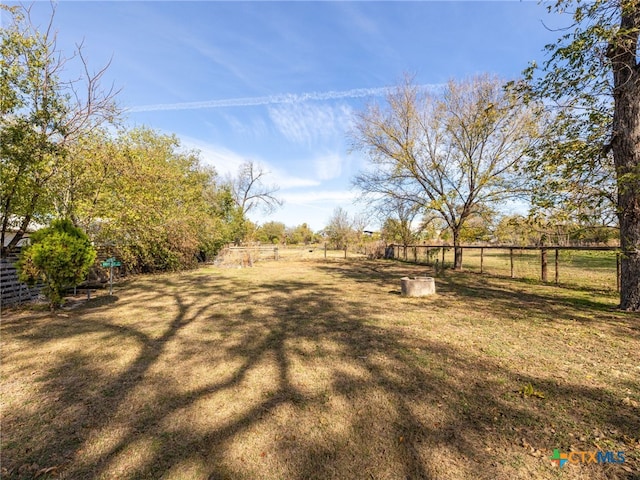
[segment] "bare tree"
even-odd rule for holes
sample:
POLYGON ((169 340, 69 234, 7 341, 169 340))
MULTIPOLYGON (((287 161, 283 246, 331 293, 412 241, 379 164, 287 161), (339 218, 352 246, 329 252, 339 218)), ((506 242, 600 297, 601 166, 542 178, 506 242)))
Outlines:
MULTIPOLYGON (((516 174, 516 168, 536 138, 536 112, 505 91, 498 79, 485 76, 458 83, 451 80, 441 94, 427 93, 407 80, 388 96, 385 107, 373 105, 359 115, 353 135, 353 148, 367 152, 371 168, 359 174, 354 180, 354 185, 361 190, 364 200, 375 203, 391 198, 420 208, 427 214, 434 211, 442 218, 452 233, 454 245, 459 246, 459 234, 466 221, 479 212, 482 207, 522 195, 525 191, 524 179, 516 174)), ((460 248, 455 248, 455 268, 461 268, 462 252, 460 248)))
POLYGON ((343 249, 347 245, 354 234, 354 221, 350 219, 347 211, 341 207, 337 207, 332 214, 326 227, 325 227, 324 232, 336 249, 343 249))
POLYGON ((252 161, 247 161, 240 166, 236 177, 230 178, 229 183, 234 200, 244 215, 259 206, 266 213, 271 213, 283 204, 283 201, 274 195, 280 190, 277 185, 268 185, 263 182, 264 179, 269 173, 261 166, 252 161))

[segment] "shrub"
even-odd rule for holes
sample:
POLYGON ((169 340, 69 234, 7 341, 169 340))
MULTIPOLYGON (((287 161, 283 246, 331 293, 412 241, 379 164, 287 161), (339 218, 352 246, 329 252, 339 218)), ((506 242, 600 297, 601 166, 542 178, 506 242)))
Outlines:
POLYGON ((20 259, 17 265, 20 275, 20 279, 30 284, 41 282, 45 284, 44 293, 48 298, 51 309, 57 308, 62 302, 64 288, 78 284, 83 280, 96 257, 96 252, 85 233, 73 225, 71 221, 67 219, 53 221, 50 227, 41 229, 31 235, 31 244, 23 249, 20 259))

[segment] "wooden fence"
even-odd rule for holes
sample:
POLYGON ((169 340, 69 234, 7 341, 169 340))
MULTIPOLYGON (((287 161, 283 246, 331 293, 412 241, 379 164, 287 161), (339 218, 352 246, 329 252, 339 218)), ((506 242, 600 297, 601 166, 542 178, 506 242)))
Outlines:
POLYGON ((31 287, 19 281, 17 270, 15 264, 18 258, 20 250, 19 249, 7 258, 0 259, 0 308, 8 305, 25 302, 37 298, 41 291, 42 285, 31 287))
MULTIPOLYGON (((15 264, 19 257, 21 251, 21 247, 17 247, 7 258, 0 259, 0 307, 27 302, 38 298, 44 285, 38 285, 31 287, 19 281, 17 270, 15 264)), ((99 266, 102 261, 115 254, 112 247, 104 246, 96 246, 97 256, 94 266, 99 266)), ((87 290, 87 287, 82 287, 78 286, 79 290, 87 290)), ((122 270, 118 268, 118 275, 122 275, 122 270)), ((102 283, 107 284, 105 279, 102 283)), ((90 289, 96 287, 88 287, 90 289)))
MULTIPOLYGON (((508 261, 508 274, 511 278, 524 277, 518 274, 516 266, 525 255, 528 265, 537 264, 537 278, 545 283, 550 281, 550 270, 553 269, 553 282, 559 285, 564 262, 568 275, 579 274, 580 268, 567 268, 570 263, 565 254, 563 260, 563 252, 609 252, 610 259, 604 259, 606 264, 602 266, 602 261, 595 263, 583 262, 582 268, 586 271, 602 270, 610 272, 611 281, 615 278, 616 288, 619 292, 620 284, 620 251, 619 247, 598 246, 594 247, 582 246, 544 246, 540 247, 526 246, 486 246, 462 245, 462 265, 463 269, 477 270, 481 273, 495 273, 496 267, 496 261, 487 263, 487 259, 495 259, 496 252, 503 251, 499 255, 503 260, 508 261), (464 260, 470 256, 468 252, 472 252, 473 265, 469 269, 464 260)), ((444 269, 447 255, 452 265, 454 248, 452 245, 390 245, 388 256, 405 261, 434 265, 438 269, 444 269)), ((506 273, 503 265, 500 273, 506 273)))
POLYGON ((279 260, 279 250, 278 246, 268 245, 263 246, 230 246, 226 247, 219 252, 213 263, 217 265, 238 266, 253 266, 253 263, 262 260, 270 259, 275 260, 279 260))

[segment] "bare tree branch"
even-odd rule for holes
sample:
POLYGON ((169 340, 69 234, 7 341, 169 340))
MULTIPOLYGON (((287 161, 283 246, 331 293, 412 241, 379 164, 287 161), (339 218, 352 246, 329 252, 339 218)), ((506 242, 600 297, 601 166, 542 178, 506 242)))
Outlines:
POLYGON ((256 208, 261 208, 264 213, 271 213, 283 204, 283 201, 275 195, 279 190, 279 186, 265 184, 263 180, 269 173, 261 166, 252 161, 247 161, 240 166, 236 177, 230 178, 229 183, 234 200, 244 215, 256 208))

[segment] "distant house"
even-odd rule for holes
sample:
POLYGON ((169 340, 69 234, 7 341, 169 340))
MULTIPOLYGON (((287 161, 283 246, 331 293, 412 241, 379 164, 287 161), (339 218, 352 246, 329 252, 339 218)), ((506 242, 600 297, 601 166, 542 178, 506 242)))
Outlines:
MULTIPOLYGON (((16 234, 16 231, 7 231, 5 235, 4 244, 5 248, 12 241, 16 234)), ((29 238, 29 232, 28 232, 23 235, 22 239, 18 242, 17 246, 21 247, 27 244, 28 244, 29 238)))
MULTIPOLYGON (((4 243, 3 247, 6 247, 13 239, 18 231, 18 226, 21 222, 20 218, 11 216, 9 220, 9 227, 5 234, 4 243)), ((44 225, 35 222, 31 222, 26 232, 18 243, 19 247, 29 244, 29 238, 30 234, 44 227, 44 225)))

